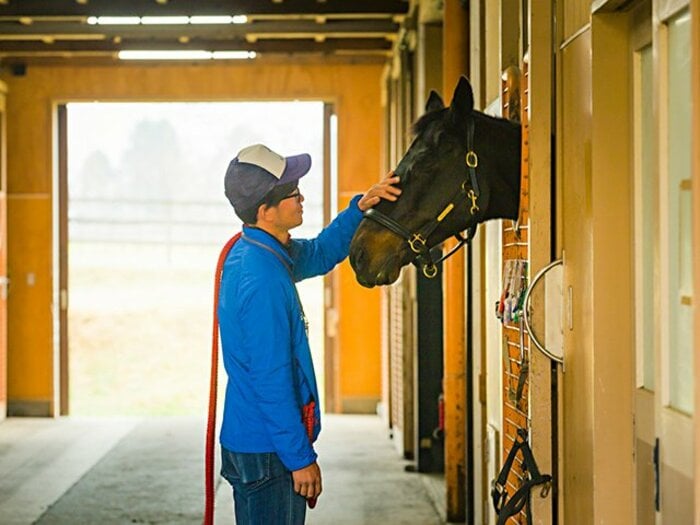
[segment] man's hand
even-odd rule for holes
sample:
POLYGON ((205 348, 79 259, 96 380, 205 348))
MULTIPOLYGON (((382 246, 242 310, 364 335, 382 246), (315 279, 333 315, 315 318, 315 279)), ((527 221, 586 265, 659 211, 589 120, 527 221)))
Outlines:
POLYGON ((315 462, 306 467, 292 472, 295 492, 308 499, 319 496, 322 491, 321 471, 317 463, 315 462))
POLYGON ((373 185, 363 196, 358 202, 359 209, 363 212, 379 203, 382 198, 390 201, 395 201, 401 193, 401 190, 393 185, 399 183, 399 177, 394 176, 393 171, 388 173, 387 177, 378 183, 373 185))

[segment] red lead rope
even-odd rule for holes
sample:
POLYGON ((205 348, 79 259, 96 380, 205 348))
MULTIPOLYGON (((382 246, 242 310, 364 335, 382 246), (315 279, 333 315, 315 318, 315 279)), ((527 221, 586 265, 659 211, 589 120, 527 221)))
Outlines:
MULTIPOLYGON (((219 324, 218 319, 218 300, 223 269, 223 265, 233 245, 238 241, 242 234, 239 232, 227 242, 220 253, 216 269, 214 288, 212 342, 211 367, 209 401, 208 418, 207 422, 205 448, 205 511, 202 525, 213 525, 215 493, 214 488, 214 445, 216 425, 217 394, 218 358, 219 324)), ((303 407, 302 417, 309 439, 312 440, 315 419, 314 414, 315 402, 312 401, 303 407)), ((308 506, 313 509, 316 504, 316 498, 307 499, 308 506)))
POLYGON ((218 303, 223 265, 230 250, 240 237, 240 232, 227 242, 220 253, 216 269, 214 288, 212 344, 210 384, 208 418, 206 431, 205 452, 205 511, 203 521, 203 525, 212 525, 214 517, 214 445, 216 425, 217 393, 218 355, 219 326, 218 319, 218 303))

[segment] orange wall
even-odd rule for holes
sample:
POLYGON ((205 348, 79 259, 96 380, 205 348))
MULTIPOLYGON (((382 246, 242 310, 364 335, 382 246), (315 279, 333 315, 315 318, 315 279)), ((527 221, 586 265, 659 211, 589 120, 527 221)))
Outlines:
MULTIPOLYGON (((261 62, 230 65, 214 64, 198 65, 28 66, 26 77, 3 77, 8 86, 7 107, 9 272, 12 279, 9 306, 8 401, 36 403, 53 412, 54 384, 52 314, 52 150, 52 127, 53 109, 56 103, 79 100, 223 100, 318 99, 334 102, 338 116, 339 188, 342 204, 352 194, 363 191, 380 177, 380 82, 382 65, 376 64, 298 64, 261 62)), ((340 317, 341 397, 354 396, 380 399, 379 298, 377 292, 363 289, 356 285, 347 261, 341 266, 340 317)))

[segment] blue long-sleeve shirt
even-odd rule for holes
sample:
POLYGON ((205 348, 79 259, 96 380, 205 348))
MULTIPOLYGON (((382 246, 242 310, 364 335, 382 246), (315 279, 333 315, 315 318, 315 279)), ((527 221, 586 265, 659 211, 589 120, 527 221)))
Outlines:
POLYGON ((223 447, 234 452, 254 453, 275 452, 289 470, 298 470, 314 462, 317 457, 301 419, 302 406, 312 400, 316 401, 314 442, 320 430, 319 396, 303 314, 290 273, 295 281, 327 273, 348 255, 350 242, 363 216, 357 204, 360 197, 356 196, 345 210, 313 240, 291 240, 287 247, 263 230, 244 226, 243 235, 231 250, 224 264, 220 291, 218 312, 224 364, 228 377, 220 441, 223 447))

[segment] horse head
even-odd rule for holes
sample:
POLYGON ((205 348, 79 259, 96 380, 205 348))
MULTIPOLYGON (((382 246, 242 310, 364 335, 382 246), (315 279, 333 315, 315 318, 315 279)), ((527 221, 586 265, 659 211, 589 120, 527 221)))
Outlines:
POLYGON ((449 107, 445 107, 439 95, 432 90, 426 104, 426 113, 413 125, 414 139, 393 172, 400 178, 401 197, 394 202, 383 201, 367 212, 356 232, 350 247, 350 261, 359 283, 367 287, 390 284, 396 281, 403 266, 413 262, 422 268, 424 274, 429 277, 437 273, 430 251, 448 238, 466 230, 473 234, 478 223, 495 218, 517 219, 519 209, 521 147, 521 130, 519 124, 490 116, 475 110, 472 87, 463 76, 459 81, 449 107))

